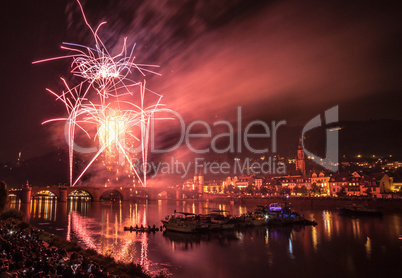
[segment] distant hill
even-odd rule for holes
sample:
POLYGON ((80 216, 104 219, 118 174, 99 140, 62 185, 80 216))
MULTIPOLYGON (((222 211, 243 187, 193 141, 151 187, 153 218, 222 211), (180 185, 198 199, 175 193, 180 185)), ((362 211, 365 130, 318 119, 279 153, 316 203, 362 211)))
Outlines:
MULTIPOLYGON (((339 154, 342 161, 356 159, 358 154, 362 155, 362 159, 374 155, 378 157, 388 157, 392 154, 392 159, 402 159, 402 121, 392 120, 372 120, 368 121, 343 121, 329 127, 335 129, 340 126, 339 133, 339 154)), ((289 158, 295 158, 303 126, 298 126, 292 127, 288 126, 282 126, 278 128, 277 143, 277 154, 289 158)), ((307 149, 313 153, 323 157, 325 156, 326 132, 327 127, 319 127, 305 133, 305 144, 307 149)), ((253 148, 269 148, 269 155, 272 155, 271 148, 271 138, 258 140, 253 139, 253 148)), ((244 152, 241 156, 256 156, 255 154, 244 152)), ((239 155, 235 154, 230 156, 235 157, 239 155)))
MULTIPOLYGON (((370 121, 354 121, 340 122, 338 126, 342 128, 339 131, 339 152, 341 160, 346 161, 357 160, 357 155, 361 155, 363 159, 373 158, 372 155, 376 155, 376 158, 391 158, 388 156, 392 155, 391 159, 402 159, 402 121, 390 120, 374 120, 370 121)), ((322 127, 318 129, 310 132, 306 140, 307 142, 307 147, 322 154, 324 153, 325 135, 325 131, 322 127)))
POLYGON ((10 186, 18 187, 26 183, 28 179, 30 184, 39 186, 56 185, 60 183, 68 183, 68 154, 64 151, 56 151, 51 153, 24 161, 19 165, 3 164, 0 170, 0 179, 3 179, 10 186))

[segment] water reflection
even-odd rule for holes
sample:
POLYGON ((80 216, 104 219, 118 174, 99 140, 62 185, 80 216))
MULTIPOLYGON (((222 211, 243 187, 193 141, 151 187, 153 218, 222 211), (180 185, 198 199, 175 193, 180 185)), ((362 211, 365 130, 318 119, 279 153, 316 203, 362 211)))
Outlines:
POLYGON ((292 237, 290 234, 290 237, 288 241, 289 241, 289 253, 291 258, 294 258, 293 253, 293 246, 292 241, 292 237))
POLYGON ((382 218, 359 218, 341 217, 334 211, 323 210, 304 211, 306 218, 316 221, 318 225, 314 227, 270 227, 250 228, 224 232, 189 235, 171 232, 141 233, 124 232, 124 226, 160 225, 160 220, 175 210, 196 213, 207 213, 214 209, 224 210, 236 215, 253 210, 254 206, 242 206, 202 202, 181 202, 163 200, 152 202, 133 203, 123 202, 91 202, 84 199, 70 198, 67 203, 60 203, 55 199, 42 197, 33 198, 30 205, 25 207, 17 201, 9 205, 27 211, 33 224, 43 224, 41 228, 104 254, 113 256, 117 261, 141 263, 151 273, 166 268, 176 277, 258 277, 262 272, 282 277, 295 275, 294 269, 303 269, 303 273, 298 273, 299 277, 323 277, 334 274, 328 270, 336 266, 339 275, 348 277, 373 274, 375 269, 371 262, 376 261, 392 272, 398 265, 397 261, 402 259, 402 242, 398 242, 398 236, 402 231, 402 216, 397 214, 386 215, 382 218), (334 264, 330 267, 324 267, 329 261, 334 264))
POLYGON ((323 213, 324 227, 326 234, 327 238, 331 238, 332 226, 331 212, 324 210, 323 213))
POLYGON ((66 239, 70 241, 77 241, 86 247, 90 248, 103 255, 112 256, 115 260, 127 263, 133 262, 140 263, 148 270, 149 269, 148 248, 148 234, 143 233, 135 234, 131 234, 124 231, 123 226, 148 225, 147 214, 148 216, 147 205, 143 205, 127 203, 123 206, 121 202, 115 203, 101 203, 79 202, 72 198, 67 204, 68 215, 67 220, 67 230, 66 239), (100 212, 100 214, 94 215, 88 212, 94 209, 100 212), (96 208, 92 208, 93 204, 96 208))
POLYGON ((38 219, 56 221, 57 217, 57 198, 53 196, 36 196, 32 198, 31 205, 31 217, 34 219, 38 219))
POLYGON ((355 218, 356 219, 352 219, 353 235, 355 239, 358 239, 359 238, 361 234, 360 229, 360 220, 355 218))
POLYGON ((315 252, 318 251, 318 235, 317 228, 318 227, 314 226, 312 228, 312 234, 311 232, 312 237, 312 241, 313 247, 315 252))
POLYGON ((92 203, 89 198, 83 197, 85 198, 68 198, 67 203, 67 210, 68 212, 75 211, 80 213, 81 215, 86 216, 87 216, 88 210, 90 207, 92 203))
POLYGON ((366 255, 369 260, 371 259, 371 240, 368 236, 366 242, 365 246, 366 250, 366 255))
POLYGON ((21 208, 21 200, 14 195, 15 196, 9 196, 9 208, 12 209, 20 210, 21 208))
POLYGON ((182 250, 189 250, 194 248, 204 243, 205 244, 213 243, 221 245, 226 245, 231 243, 231 242, 239 240, 239 234, 234 231, 225 231, 210 233, 191 234, 187 234, 170 231, 163 232, 163 236, 166 240, 172 247, 172 251, 175 251, 178 247, 182 250))

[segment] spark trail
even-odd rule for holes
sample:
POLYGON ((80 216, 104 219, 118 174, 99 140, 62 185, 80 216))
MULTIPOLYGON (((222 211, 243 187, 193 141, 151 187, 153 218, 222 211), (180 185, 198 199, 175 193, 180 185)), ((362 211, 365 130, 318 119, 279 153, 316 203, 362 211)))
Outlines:
POLYGON ((134 62, 135 56, 133 56, 135 45, 131 48, 131 51, 127 52, 127 38, 124 38, 122 49, 117 55, 112 56, 99 36, 97 31, 107 22, 102 22, 94 30, 88 22, 81 3, 77 0, 81 13, 86 25, 90 29, 96 46, 91 47, 73 43, 63 43, 60 49, 70 51, 70 54, 36 61, 33 64, 63 59, 71 59, 70 73, 80 79, 79 83, 71 87, 64 78, 60 78, 66 88, 59 94, 52 90, 46 89, 59 100, 63 102, 67 113, 66 117, 50 119, 42 124, 58 121, 64 121, 66 139, 69 146, 69 166, 70 186, 74 186, 102 153, 106 156, 116 152, 124 158, 142 186, 146 186, 146 168, 148 156, 148 147, 150 120, 159 109, 162 96, 145 88, 145 82, 134 81, 130 77, 136 70, 143 78, 148 73, 160 75, 152 69, 160 67, 156 65, 138 64, 134 62), (87 137, 99 142, 99 148, 90 148, 94 154, 91 160, 74 181, 73 176, 74 152, 78 150, 75 142, 77 130, 83 131, 87 137), (142 177, 131 161, 132 157, 141 151, 143 173, 142 177), (134 95, 134 89, 139 89, 140 104, 136 104, 126 100, 121 100, 122 96, 126 98, 134 95), (151 93, 157 99, 156 103, 147 107, 145 105, 145 98, 147 93, 151 93), (140 143, 140 148, 131 148, 127 141, 140 143), (138 127, 140 131, 140 136, 136 135, 134 131, 138 127))

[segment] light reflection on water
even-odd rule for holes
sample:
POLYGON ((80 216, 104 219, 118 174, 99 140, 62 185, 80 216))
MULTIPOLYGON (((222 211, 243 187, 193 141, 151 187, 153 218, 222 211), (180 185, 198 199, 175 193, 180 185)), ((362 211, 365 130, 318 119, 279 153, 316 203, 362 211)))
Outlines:
POLYGON ((329 269, 336 269, 337 275, 348 277, 365 274, 369 276, 382 273, 395 274, 401 270, 400 262, 402 258, 402 241, 397 238, 402 232, 402 214, 385 215, 381 218, 349 218, 339 216, 335 211, 302 209, 306 218, 317 221, 319 226, 291 228, 287 227, 269 228, 264 227, 197 235, 158 232, 149 234, 124 232, 123 226, 160 225, 160 220, 175 210, 196 213, 207 213, 213 209, 227 210, 236 215, 252 210, 254 206, 243 206, 202 202, 160 200, 155 202, 133 203, 124 202, 108 203, 93 203, 79 199, 69 199, 67 203, 59 203, 54 199, 41 197, 33 199, 29 206, 15 202, 10 205, 29 213, 28 220, 39 227, 85 246, 103 254, 112 256, 119 261, 141 263, 145 269, 153 272, 165 269, 174 274, 174 277, 257 277, 264 273, 286 277, 296 275, 300 277, 333 277, 335 273, 329 269))

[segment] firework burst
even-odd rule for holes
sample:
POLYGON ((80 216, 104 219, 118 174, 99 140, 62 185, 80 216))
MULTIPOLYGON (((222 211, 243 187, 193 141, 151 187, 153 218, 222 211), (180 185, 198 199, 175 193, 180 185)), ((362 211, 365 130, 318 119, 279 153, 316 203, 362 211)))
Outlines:
POLYGON ((61 48, 70 52, 72 54, 37 61, 33 64, 62 59, 71 59, 71 74, 82 79, 77 85, 70 87, 64 78, 61 78, 65 87, 64 91, 59 94, 49 89, 46 90, 64 103, 67 114, 64 118, 49 119, 43 123, 62 121, 66 122, 65 131, 66 137, 69 147, 70 186, 74 186, 99 156, 103 152, 107 157, 117 153, 122 156, 129 165, 142 185, 146 187, 146 170, 141 176, 132 163, 130 155, 141 153, 143 171, 147 163, 150 120, 158 110, 162 96, 145 88, 145 82, 137 82, 128 77, 136 70, 144 78, 146 73, 158 74, 151 69, 159 66, 134 63, 134 45, 129 53, 127 51, 127 38, 124 38, 123 46, 119 54, 112 56, 98 35, 99 28, 107 22, 101 22, 95 30, 90 25, 87 20, 81 3, 77 0, 85 23, 91 31, 95 42, 95 47, 90 47, 72 43, 63 43, 61 48), (74 151, 78 151, 75 141, 77 129, 81 130, 90 138, 99 142, 99 148, 91 149, 95 154, 85 168, 74 181, 73 174, 74 151), (136 104, 126 100, 120 100, 122 96, 133 96, 135 88, 139 88, 140 103, 136 104), (155 104, 145 107, 144 102, 146 92, 150 92, 156 96, 157 100, 155 104), (135 143, 141 147, 135 148, 130 147, 135 143), (88 93, 95 90, 97 96, 88 93), (139 130, 139 136, 133 130, 139 130), (122 106, 129 107, 122 110, 122 106))

